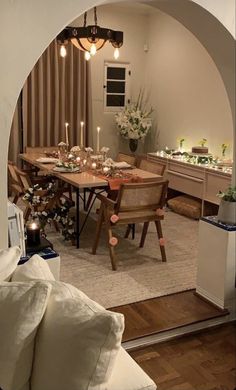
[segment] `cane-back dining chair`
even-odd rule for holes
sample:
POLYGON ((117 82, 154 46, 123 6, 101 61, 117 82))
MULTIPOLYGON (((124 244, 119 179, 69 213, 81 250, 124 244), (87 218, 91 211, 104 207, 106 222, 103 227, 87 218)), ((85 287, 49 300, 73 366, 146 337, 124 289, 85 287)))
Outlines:
POLYGON ((133 155, 131 155, 119 152, 116 158, 117 163, 118 162, 122 162, 123 161, 133 166, 137 165, 136 164, 136 157, 133 155))
POLYGON ((163 176, 165 171, 166 165, 158 162, 154 162, 150 161, 145 158, 142 158, 139 163, 138 168, 143 170, 157 174, 161 176, 163 176))
POLYGON ((12 202, 16 204, 19 199, 23 193, 24 191, 22 184, 16 172, 16 166, 13 161, 8 161, 8 165, 9 181, 10 195, 14 194, 14 198, 13 198, 12 202))
POLYGON ((25 149, 25 153, 44 153, 58 151, 58 146, 48 146, 36 147, 32 147, 26 146, 25 149))
MULTIPOLYGON (((13 161, 8 160, 8 164, 9 182, 9 187, 12 195, 13 192, 14 196, 12 202, 16 204, 24 192, 24 189, 21 181, 17 172, 18 170, 17 166, 16 165, 13 161)), ((34 169, 25 169, 21 171, 27 174, 33 184, 34 184, 35 181, 40 181, 40 180, 44 181, 44 179, 35 176, 36 170, 34 169)))
MULTIPOLYGON (((158 175, 163 176, 165 171, 166 165, 158 162, 154 162, 147 160, 147 158, 143 156, 140 160, 139 158, 138 165, 137 163, 138 168, 144 170, 158 175)), ((131 225, 129 224, 126 231, 125 236, 125 238, 128 238, 130 233, 131 231, 132 233, 132 237, 134 240, 135 232, 135 225, 131 225)))
MULTIPOLYGON (((41 212, 50 210, 54 207, 58 205, 64 189, 59 188, 54 195, 50 197, 50 200, 46 203, 32 204, 26 200, 22 197, 23 200, 26 205, 24 212, 24 217, 25 221, 27 221, 31 213, 40 211, 41 212)), ((21 170, 16 167, 16 173, 22 185, 23 191, 23 195, 31 188, 36 184, 39 184, 40 187, 47 183, 48 180, 45 176, 44 181, 40 180, 37 183, 36 181, 32 182, 32 181, 28 174, 21 170)), ((49 189, 39 189, 34 192, 34 196, 46 197, 49 192, 49 189)), ((58 225, 54 220, 53 222, 55 227, 57 231, 59 230, 58 225)))
POLYGON ((153 221, 156 227, 161 253, 162 261, 166 261, 166 256, 164 242, 161 225, 161 221, 164 217, 163 207, 165 203, 166 193, 167 193, 168 181, 162 181, 158 182, 138 183, 126 183, 121 185, 116 202, 102 195, 98 195, 98 199, 100 199, 101 203, 97 225, 94 244, 91 252, 96 255, 96 252, 103 223, 104 223, 107 234, 111 262, 113 271, 117 269, 115 255, 115 247, 118 241, 113 235, 112 229, 117 225, 126 224, 144 223, 139 247, 143 247, 145 240, 149 224, 149 222, 153 221))

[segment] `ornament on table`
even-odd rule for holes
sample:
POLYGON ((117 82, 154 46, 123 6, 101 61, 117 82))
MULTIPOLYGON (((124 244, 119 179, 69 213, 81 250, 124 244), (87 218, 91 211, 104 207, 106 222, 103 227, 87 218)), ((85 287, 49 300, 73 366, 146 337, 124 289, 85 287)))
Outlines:
POLYGON ((102 147, 100 152, 101 152, 103 157, 103 161, 105 161, 107 159, 107 155, 110 149, 109 147, 104 147, 106 146, 102 147))
POLYGON ((104 161, 103 165, 111 168, 114 167, 115 167, 115 163, 112 158, 108 158, 104 161))
POLYGON ((58 149, 59 159, 62 160, 66 159, 67 155, 67 146, 65 142, 60 142, 58 145, 58 149))
POLYGON ((80 146, 76 145, 78 146, 73 146, 70 150, 70 152, 74 154, 75 158, 78 157, 80 157, 81 151, 80 146))

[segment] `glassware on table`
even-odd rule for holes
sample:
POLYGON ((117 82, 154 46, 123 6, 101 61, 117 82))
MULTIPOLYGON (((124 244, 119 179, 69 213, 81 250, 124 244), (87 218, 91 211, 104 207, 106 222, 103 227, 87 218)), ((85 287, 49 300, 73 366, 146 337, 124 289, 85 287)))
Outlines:
POLYGON ((58 145, 58 156, 60 161, 65 161, 67 159, 68 149, 68 145, 66 143, 62 142, 61 141, 58 145))

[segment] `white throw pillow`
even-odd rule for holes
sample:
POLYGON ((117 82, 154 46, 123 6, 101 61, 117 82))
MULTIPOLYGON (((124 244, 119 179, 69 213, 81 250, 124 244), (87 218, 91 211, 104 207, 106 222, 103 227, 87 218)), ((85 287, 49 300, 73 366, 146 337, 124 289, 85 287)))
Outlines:
POLYGON ((15 246, 4 250, 0 250, 0 281, 9 281, 12 274, 16 268, 18 263, 20 259, 21 251, 19 247, 15 246))
POLYGON ((4 390, 18 390, 27 389, 31 373, 33 358, 34 346, 36 331, 45 311, 51 288, 50 284, 43 282, 13 283, 3 282, 0 285, 0 387, 4 390))
POLYGON ((117 354, 120 348, 122 335, 124 327, 124 319, 122 314, 110 312, 106 310, 73 286, 60 282, 50 282, 52 285, 52 290, 45 315, 41 323, 36 337, 35 356, 31 380, 31 390, 81 390, 100 389, 100 384, 107 382, 111 374, 117 354))
POLYGON ((46 280, 52 280, 54 281, 55 279, 47 263, 43 258, 36 254, 35 254, 26 262, 22 265, 19 265, 14 272, 11 279, 13 281, 27 281, 35 279, 46 280))

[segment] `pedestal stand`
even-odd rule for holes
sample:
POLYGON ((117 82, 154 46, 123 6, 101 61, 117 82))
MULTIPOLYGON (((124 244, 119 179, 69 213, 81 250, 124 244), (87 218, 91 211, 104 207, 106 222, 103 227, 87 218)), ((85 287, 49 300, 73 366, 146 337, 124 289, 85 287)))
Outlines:
POLYGON ((236 249, 235 245, 236 239, 236 226, 227 225, 220 223, 218 223, 216 217, 205 217, 200 221, 199 232, 199 251, 198 260, 197 283, 196 293, 210 301, 222 309, 234 307, 236 298, 235 281, 235 273, 236 249))

